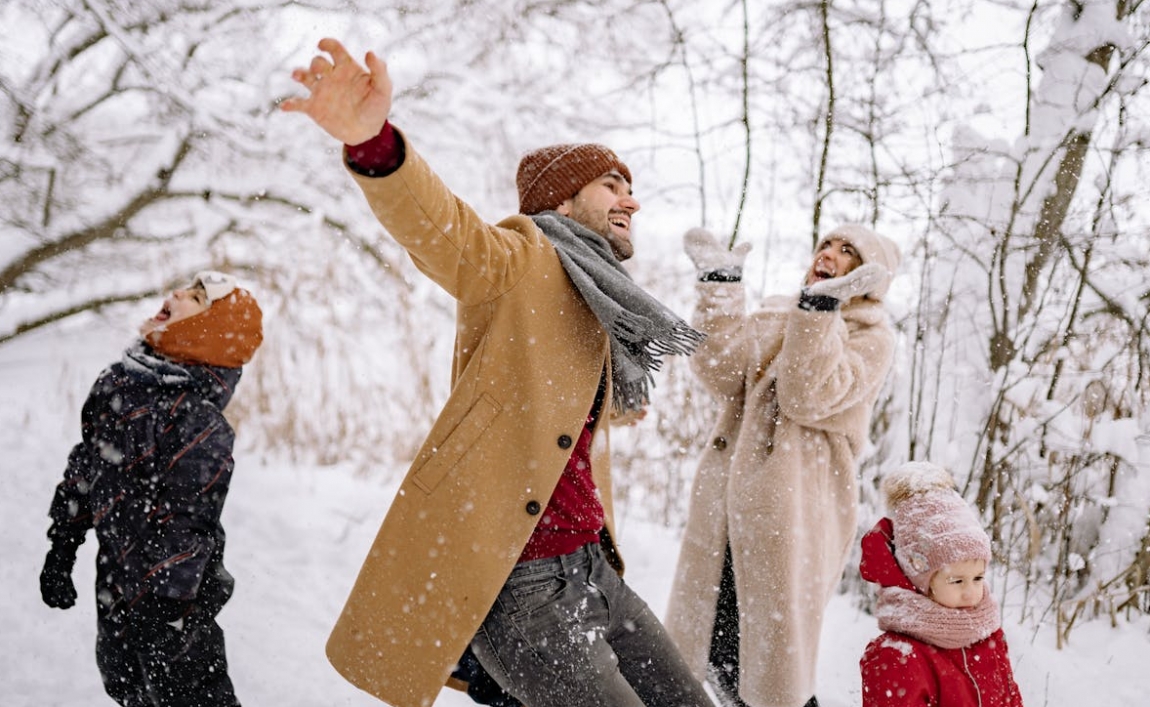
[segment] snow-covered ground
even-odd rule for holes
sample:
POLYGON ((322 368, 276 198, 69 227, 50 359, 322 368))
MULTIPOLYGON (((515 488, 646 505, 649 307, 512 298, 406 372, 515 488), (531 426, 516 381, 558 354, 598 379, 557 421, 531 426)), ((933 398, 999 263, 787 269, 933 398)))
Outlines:
MULTIPOLYGON (((394 491, 394 484, 382 482, 390 469, 373 476, 338 467, 311 468, 278 463, 273 456, 240 452, 225 515, 228 536, 227 565, 237 579, 236 595, 222 614, 233 679, 243 704, 283 707, 366 706, 382 704, 344 681, 327 663, 322 647, 394 491)), ((0 496, 0 514, 9 530, 0 537, 3 561, 0 565, 0 667, 0 703, 6 707, 82 707, 113 703, 104 696, 94 658, 95 621, 92 596, 94 541, 82 547, 75 578, 80 597, 77 607, 64 612, 47 608, 40 602, 37 579, 46 547, 47 509, 69 449, 78 437, 79 407, 91 381, 126 341, 130 327, 110 326, 104 335, 93 336, 89 326, 28 337, 0 347, 0 447, 6 492, 0 496)), ((1075 627, 1069 647, 1057 651, 1052 626, 1023 627, 1007 611, 1005 625, 1017 676, 1027 707, 1135 706, 1145 704, 1150 690, 1150 619, 1111 628, 1104 620, 1075 627)), ((826 707, 844 707, 861 704, 857 662, 867 641, 877 633, 876 623, 845 594, 831 603, 821 648, 819 700, 826 707)), ((678 545, 677 531, 623 517, 620 530, 630 582, 659 613, 665 605, 678 545)), ((435 705, 449 707, 473 704, 466 696, 445 689, 435 705)))

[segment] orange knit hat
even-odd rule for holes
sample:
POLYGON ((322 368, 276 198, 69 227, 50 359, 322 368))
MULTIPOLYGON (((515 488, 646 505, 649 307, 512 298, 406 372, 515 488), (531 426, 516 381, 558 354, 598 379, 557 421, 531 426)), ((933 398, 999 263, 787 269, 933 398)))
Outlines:
POLYGON ((146 335, 147 342, 155 351, 176 362, 203 364, 232 368, 239 368, 249 361, 262 342, 262 312, 254 297, 246 290, 236 287, 234 279, 227 275, 211 272, 197 274, 194 283, 203 286, 210 302, 208 309, 196 315, 173 322, 146 335))
POLYGON ((573 196, 589 183, 613 170, 620 172, 628 182, 633 182, 628 168, 613 151, 602 145, 589 143, 585 144, 562 144, 540 148, 525 155, 520 162, 516 178, 521 214, 530 215, 558 207, 567 199, 573 196))

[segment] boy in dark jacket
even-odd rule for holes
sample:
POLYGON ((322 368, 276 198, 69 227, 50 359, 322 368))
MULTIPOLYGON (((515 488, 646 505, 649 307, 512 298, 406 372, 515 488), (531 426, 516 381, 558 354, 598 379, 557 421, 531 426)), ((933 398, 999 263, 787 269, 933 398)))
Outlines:
POLYGON ((262 341, 262 313, 254 298, 226 274, 206 272, 198 274, 190 287, 172 292, 156 315, 140 326, 142 339, 126 350, 121 360, 104 369, 93 386, 82 410, 82 441, 74 447, 51 506, 50 548, 40 579, 43 601, 50 607, 69 609, 77 597, 71 576, 77 550, 89 528, 95 528, 98 543, 96 587, 98 626, 96 656, 107 693, 121 705, 135 707, 238 707, 227 671, 223 634, 215 618, 232 593, 234 581, 223 565, 225 534, 220 521, 233 467, 233 430, 222 414, 247 363, 262 341))

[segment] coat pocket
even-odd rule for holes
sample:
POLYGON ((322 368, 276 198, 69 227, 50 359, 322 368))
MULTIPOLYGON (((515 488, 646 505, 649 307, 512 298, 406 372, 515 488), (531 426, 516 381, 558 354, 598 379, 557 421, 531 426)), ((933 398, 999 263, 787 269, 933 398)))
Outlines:
POLYGON ((484 393, 476 401, 473 406, 454 429, 427 460, 413 475, 412 480, 415 485, 427 494, 431 494, 466 453, 470 450, 500 412, 501 408, 491 395, 484 393))

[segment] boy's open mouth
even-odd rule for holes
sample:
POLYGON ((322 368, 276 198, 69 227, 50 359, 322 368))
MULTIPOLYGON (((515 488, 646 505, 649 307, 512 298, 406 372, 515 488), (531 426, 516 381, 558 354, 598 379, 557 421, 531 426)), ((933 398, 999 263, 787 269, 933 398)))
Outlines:
POLYGON ((167 321, 171 316, 171 312, 169 304, 166 299, 160 310, 153 318, 154 321, 161 322, 167 321))

